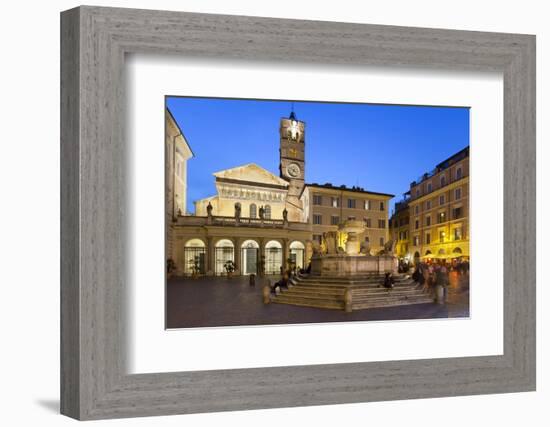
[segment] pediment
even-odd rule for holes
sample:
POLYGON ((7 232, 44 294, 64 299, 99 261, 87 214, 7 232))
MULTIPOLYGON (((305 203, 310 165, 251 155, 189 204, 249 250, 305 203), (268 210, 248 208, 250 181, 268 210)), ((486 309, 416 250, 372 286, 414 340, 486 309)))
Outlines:
POLYGON ((283 186, 288 187, 288 182, 277 176, 265 169, 253 163, 248 164, 224 170, 214 173, 217 180, 241 181, 248 184, 252 183, 268 185, 283 186))

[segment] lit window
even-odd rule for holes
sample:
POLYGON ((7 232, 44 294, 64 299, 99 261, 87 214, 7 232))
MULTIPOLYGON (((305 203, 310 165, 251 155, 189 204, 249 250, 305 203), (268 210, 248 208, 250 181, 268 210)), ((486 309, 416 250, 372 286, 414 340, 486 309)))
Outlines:
POLYGON ((370 210, 371 206, 370 204, 370 200, 365 200, 364 203, 364 209, 366 210, 370 210))
POLYGON ((332 197, 331 199, 331 203, 332 207, 339 207, 339 198, 335 197, 332 197))
POLYGON ((445 237, 445 233, 444 231, 440 231, 439 233, 439 237, 440 243, 444 243, 445 237))
POLYGON ((454 229, 454 240, 461 240, 462 238, 462 228, 460 227, 458 227, 454 229))

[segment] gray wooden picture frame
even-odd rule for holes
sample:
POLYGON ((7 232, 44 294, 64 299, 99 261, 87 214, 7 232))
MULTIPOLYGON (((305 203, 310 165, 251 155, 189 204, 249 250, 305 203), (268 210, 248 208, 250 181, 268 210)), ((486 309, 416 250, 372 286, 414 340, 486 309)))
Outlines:
POLYGON ((313 405, 527 391, 535 390, 535 85, 535 36, 529 35, 493 33, 173 12, 93 7, 84 6, 61 13, 61 413, 82 420, 313 405), (186 56, 350 65, 380 65, 396 67, 422 67, 453 70, 490 70, 504 73, 504 318, 503 355, 416 360, 128 375, 125 370, 126 332, 125 318, 126 254, 125 195, 126 181, 124 60, 127 53, 173 54, 186 56))

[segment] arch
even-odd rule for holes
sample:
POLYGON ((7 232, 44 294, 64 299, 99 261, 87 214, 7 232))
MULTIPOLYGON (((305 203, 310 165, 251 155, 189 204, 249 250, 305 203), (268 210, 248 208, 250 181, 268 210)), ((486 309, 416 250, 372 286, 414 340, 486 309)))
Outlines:
POLYGON ((431 250, 427 250, 425 253, 426 257, 428 255, 430 255, 432 254, 431 250))
POLYGON ((215 245, 216 248, 233 248, 234 246, 233 242, 231 240, 227 239, 221 239, 217 241, 215 245))
POLYGON ((282 246, 280 242, 276 240, 271 240, 266 243, 264 251, 265 255, 265 270, 266 274, 280 274, 282 269, 283 261, 283 255, 282 246))
POLYGON ((290 252, 289 254, 291 262, 293 263, 297 270, 303 269, 305 264, 304 260, 305 250, 305 246, 303 242, 299 241, 292 241, 289 246, 290 252))
POLYGON ((192 238, 185 242, 184 247, 183 268, 184 274, 190 275, 194 273, 197 274, 205 274, 206 248, 205 242, 201 239, 197 238, 192 238))
POLYGON ((260 246, 259 245, 257 241, 252 239, 248 239, 250 240, 246 240, 241 244, 241 248, 252 248, 259 249, 260 246))
POLYGON ((265 246, 265 249, 270 249, 275 248, 282 249, 282 247, 281 243, 277 240, 271 240, 267 242, 265 246))
POLYGON ((256 204, 252 203, 250 206, 249 211, 249 217, 252 218, 256 218, 257 216, 257 208, 256 204))
POLYGON ((305 245, 300 241, 296 241, 298 240, 291 242, 290 246, 290 249, 305 249, 305 245))
POLYGON ((455 254, 462 254, 462 250, 458 247, 455 247, 452 252, 455 254))
POLYGON ((241 265, 242 269, 241 274, 257 274, 258 267, 257 266, 259 255, 260 246, 256 240, 249 239, 244 241, 241 245, 241 249, 242 253, 241 258, 241 265))
POLYGON ((230 261, 234 263, 235 262, 234 253, 234 245, 232 241, 226 238, 222 238, 217 241, 215 245, 214 253, 214 257, 215 275, 222 275, 227 273, 226 267, 226 263, 230 261))
POLYGON ((206 246, 204 241, 201 239, 197 238, 193 238, 188 240, 187 240, 184 246, 187 248, 203 248, 206 246))
POLYGON ((264 212, 264 218, 267 219, 271 219, 271 206, 269 205, 265 205, 264 212))

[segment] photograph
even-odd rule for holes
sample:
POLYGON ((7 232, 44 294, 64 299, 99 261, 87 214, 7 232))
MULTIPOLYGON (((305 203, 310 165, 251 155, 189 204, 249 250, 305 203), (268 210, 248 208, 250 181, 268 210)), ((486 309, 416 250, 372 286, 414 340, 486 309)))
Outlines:
POLYGON ((173 95, 165 96, 165 247, 166 261, 165 316, 167 329, 336 322, 460 318, 470 317, 469 269, 470 265, 469 202, 470 108, 459 106, 400 105, 358 103, 193 97, 173 95))

